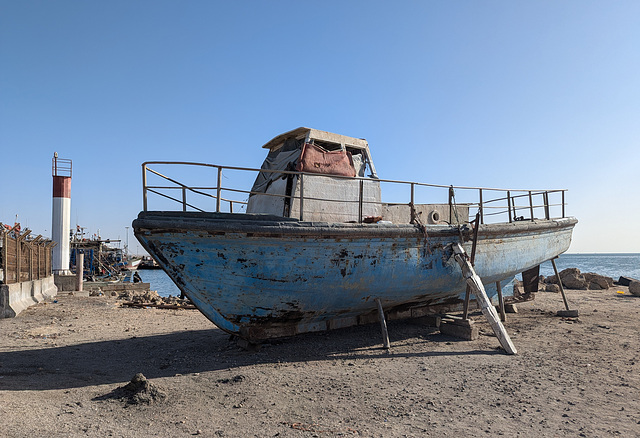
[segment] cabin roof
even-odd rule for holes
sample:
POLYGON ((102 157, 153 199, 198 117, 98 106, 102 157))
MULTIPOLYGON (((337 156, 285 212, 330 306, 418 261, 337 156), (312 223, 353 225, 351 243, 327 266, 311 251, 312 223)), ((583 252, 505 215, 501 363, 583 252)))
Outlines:
POLYGON ((364 139, 351 137, 305 127, 300 127, 277 136, 262 146, 264 148, 272 150, 276 149, 282 145, 286 139, 291 137, 300 138, 308 137, 310 139, 315 139, 328 142, 340 144, 359 149, 368 149, 368 142, 364 139))

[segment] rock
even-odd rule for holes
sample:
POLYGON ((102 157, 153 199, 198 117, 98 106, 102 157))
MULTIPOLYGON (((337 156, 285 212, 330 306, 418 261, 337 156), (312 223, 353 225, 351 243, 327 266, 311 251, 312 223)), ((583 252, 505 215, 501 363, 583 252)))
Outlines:
POLYGON ((556 293, 560 292, 560 286, 557 284, 551 283, 549 283, 545 285, 545 289, 543 289, 547 292, 552 292, 556 293))
POLYGON ((634 280, 630 282, 629 287, 629 292, 635 296, 640 296, 640 281, 639 281, 634 280))
POLYGON ((575 268, 569 268, 564 270, 559 273, 560 278, 564 287, 569 289, 584 290, 588 290, 588 283, 584 277, 581 273, 579 269, 575 268))
POLYGON ((613 278, 593 273, 586 273, 582 275, 588 283, 590 290, 604 290, 608 289, 613 286, 613 278))
POLYGON ((625 286, 629 286, 631 282, 636 281, 640 281, 640 280, 639 280, 629 277, 620 276, 618 281, 617 282, 618 285, 625 286))

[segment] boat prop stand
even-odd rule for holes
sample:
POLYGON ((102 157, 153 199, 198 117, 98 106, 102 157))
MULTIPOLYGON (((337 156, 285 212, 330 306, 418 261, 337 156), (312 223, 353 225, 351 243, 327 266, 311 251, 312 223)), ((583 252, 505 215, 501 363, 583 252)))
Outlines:
POLYGON ((577 309, 575 310, 570 310, 569 306, 563 286, 562 281, 560 278, 557 267, 555 261, 555 256, 551 261, 554 271, 557 280, 559 285, 561 294, 566 310, 561 310, 557 311, 557 316, 566 317, 578 317, 579 313, 577 309))
POLYGON ((376 298, 375 300, 377 304, 380 320, 381 328, 383 339, 383 345, 384 349, 388 350, 390 349, 390 345, 387 327, 385 318, 384 313, 380 299, 376 298))
POLYGON ((491 326, 500 343, 507 353, 512 355, 517 353, 516 349, 500 320, 495 308, 492 304, 487 295, 481 280, 470 263, 469 258, 464 249, 459 243, 454 243, 453 246, 454 257, 456 261, 460 266, 462 270, 462 274, 468 284, 475 294, 479 307, 491 326))

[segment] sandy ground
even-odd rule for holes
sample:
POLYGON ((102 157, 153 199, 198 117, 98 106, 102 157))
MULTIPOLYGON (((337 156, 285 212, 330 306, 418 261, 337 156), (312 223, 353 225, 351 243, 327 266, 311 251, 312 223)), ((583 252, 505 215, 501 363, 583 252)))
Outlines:
POLYGON ((65 436, 168 437, 195 436, 212 437, 308 437, 341 436, 385 437, 460 436, 587 437, 640 436, 640 339, 638 325, 640 298, 632 297, 624 286, 602 291, 568 291, 569 301, 580 310, 579 320, 563 319, 554 315, 562 306, 560 294, 538 293, 535 301, 518 305, 519 313, 508 315, 506 326, 520 353, 514 357, 504 354, 481 314, 473 314, 482 331, 477 341, 462 341, 442 335, 434 329, 409 322, 390 322, 391 353, 380 348, 379 324, 309 335, 273 342, 252 353, 242 350, 197 311, 123 308, 112 298, 59 296, 56 301, 32 306, 17 317, 0 321, 0 435, 10 437, 65 436), (144 400, 127 399, 123 388, 137 372, 145 374, 157 397, 144 400))

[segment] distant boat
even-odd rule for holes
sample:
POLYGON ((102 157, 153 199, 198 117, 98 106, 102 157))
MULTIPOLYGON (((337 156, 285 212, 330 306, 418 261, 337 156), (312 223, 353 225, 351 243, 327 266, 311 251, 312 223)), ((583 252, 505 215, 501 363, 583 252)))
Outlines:
POLYGON ((138 269, 138 266, 142 263, 142 258, 130 257, 121 262, 121 264, 119 265, 122 270, 125 270, 130 271, 138 269))
POLYGON ((465 295, 465 281, 453 256, 452 244, 460 242, 470 255, 475 247, 475 268, 490 295, 495 294, 497 281, 506 286, 517 273, 536 274, 540 264, 568 250, 576 219, 564 215, 564 190, 515 190, 457 187, 378 179, 366 140, 300 127, 278 136, 263 146, 270 151, 261 169, 234 168, 196 163, 147 162, 143 164, 144 208, 132 225, 137 239, 202 313, 222 329, 251 341, 344 327, 377 320, 377 298, 390 318, 405 318, 458 309, 465 295), (218 184, 211 188, 186 186, 149 166, 208 166, 218 170, 218 184), (230 175, 237 171, 258 174, 251 190, 222 186, 222 172, 230 175), (183 211, 147 211, 147 198, 153 193, 179 201, 183 211), (404 203, 386 203, 381 200, 381 183, 405 189, 404 203), (203 196, 215 202, 216 212, 204 212, 187 201, 187 194, 203 196), (415 204, 419 191, 431 193, 444 190, 443 204, 415 204), (179 199, 163 193, 168 181, 183 194, 179 199), (469 193, 479 196, 478 202, 457 203, 455 196, 469 198, 469 193), (228 203, 229 210, 243 204, 247 213, 221 212, 228 203), (470 208, 478 211, 475 224, 469 221, 470 208), (149 177, 161 178, 163 185, 150 185, 149 177), (477 238, 474 246, 473 224, 477 226, 477 238), (550 202, 552 196, 561 197, 559 202, 550 202), (249 194, 248 202, 236 199, 249 194), (483 223, 493 217, 498 223, 483 223), (554 219, 551 211, 560 211, 554 219))
POLYGON ((138 267, 139 270, 150 270, 161 269, 161 267, 150 257, 147 256, 143 257, 138 267))

